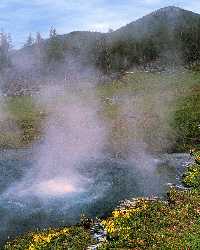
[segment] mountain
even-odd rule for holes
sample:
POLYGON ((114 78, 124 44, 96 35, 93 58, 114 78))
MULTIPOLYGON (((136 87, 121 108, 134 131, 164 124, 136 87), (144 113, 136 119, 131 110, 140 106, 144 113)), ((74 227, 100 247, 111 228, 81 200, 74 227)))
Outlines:
POLYGON ((165 26, 168 30, 169 31, 174 31, 175 28, 181 25, 187 27, 185 26, 191 25, 192 22, 198 22, 200 18, 200 15, 177 7, 172 6, 168 6, 155 11, 135 21, 130 23, 123 27, 115 31, 112 35, 117 37, 121 37, 130 36, 133 38, 140 38, 154 34, 161 25, 165 26))
MULTIPOLYGON (((76 56, 81 54, 86 57, 96 49, 95 46, 97 46, 101 43, 100 47, 107 45, 113 44, 120 41, 129 41, 131 42, 136 41, 140 42, 146 40, 151 39, 153 44, 157 46, 164 44, 170 46, 173 39, 176 47, 178 39, 178 43, 182 38, 178 36, 183 33, 188 33, 188 30, 192 32, 193 34, 199 32, 200 22, 200 15, 177 7, 172 6, 168 6, 155 11, 139 19, 124 26, 113 32, 109 33, 104 33, 84 31, 75 31, 68 34, 60 35, 59 34, 58 38, 63 45, 65 52, 69 53, 76 51, 76 56), (102 44, 102 39, 103 41, 106 44, 102 44)), ((27 51, 23 49, 16 53, 18 59, 19 53, 23 53, 28 54, 27 51)), ((49 40, 50 39, 44 40, 45 46, 48 46, 49 40)), ((28 52, 30 52, 29 54, 33 54, 33 51, 29 48, 28 52)), ((199 41, 194 41, 195 44, 199 41)))
POLYGON ((149 36, 154 35, 157 30, 162 25, 170 31, 175 31, 175 29, 181 26, 185 27, 189 27, 193 24, 199 22, 200 18, 200 14, 195 13, 191 11, 185 10, 178 7, 173 6, 169 6, 157 10, 135 21, 130 23, 125 26, 118 29, 110 33, 91 32, 85 31, 77 31, 67 34, 58 36, 67 41, 72 45, 76 47, 80 47, 85 48, 91 46, 92 42, 106 36, 106 37, 114 39, 115 38, 121 39, 126 38, 126 36, 130 37, 134 39, 140 39, 145 36, 149 36))
POLYGON ((10 70, 6 69, 6 72, 1 79, 5 86, 5 89, 10 89, 17 81, 23 86, 35 86, 35 81, 45 82, 49 78, 57 80, 68 78, 69 74, 71 82, 73 77, 77 82, 77 74, 86 78, 91 76, 94 77, 94 73, 96 69, 104 75, 129 69, 136 65, 144 66, 154 63, 168 66, 179 64, 184 65, 192 65, 200 62, 200 15, 174 6, 169 6, 155 11, 110 33, 104 33, 84 31, 77 31, 62 35, 56 35, 55 31, 49 39, 43 40, 40 43, 27 46, 17 51, 13 52, 11 56, 12 66, 10 70))
MULTIPOLYGON (((175 64, 179 64, 186 65, 195 63, 200 60, 200 15, 174 6, 169 6, 155 11, 111 33, 109 38, 113 49, 119 51, 112 57, 116 57, 118 53, 122 59, 122 56, 126 62, 122 67, 128 68, 135 64, 146 64, 156 60, 166 65, 175 64), (123 47, 125 49, 118 50, 123 47)), ((116 69, 120 69, 119 65, 116 69)))

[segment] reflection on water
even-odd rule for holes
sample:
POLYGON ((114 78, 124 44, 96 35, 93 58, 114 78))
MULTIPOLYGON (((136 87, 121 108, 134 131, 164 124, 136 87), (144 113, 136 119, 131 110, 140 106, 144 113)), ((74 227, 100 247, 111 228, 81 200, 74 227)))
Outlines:
POLYGON ((155 195, 162 195, 168 182, 177 183, 178 181, 177 177, 182 173, 184 166, 189 160, 189 156, 184 154, 165 155, 158 157, 158 166, 153 172, 143 171, 133 162, 128 162, 124 160, 116 160, 108 158, 95 160, 81 167, 79 171, 86 181, 84 189, 79 189, 71 185, 68 176, 61 179, 52 179, 39 183, 25 187, 25 192, 22 196, 16 190, 9 187, 15 185, 22 179, 25 173, 31 169, 33 163, 31 150, 19 150, 17 151, 6 151, 0 153, 0 166, 1 170, 0 181, 0 239, 1 245, 9 236, 13 237, 19 234, 27 231, 50 226, 60 226, 77 223, 81 213, 94 217, 107 215, 113 208, 117 206, 120 200, 133 197, 155 195))
POLYGON ((60 196, 64 195, 68 193, 71 193, 78 192, 74 186, 70 184, 68 184, 68 180, 66 179, 51 179, 47 181, 45 181, 40 183, 35 186, 34 187, 34 188, 38 194, 49 196, 60 196))

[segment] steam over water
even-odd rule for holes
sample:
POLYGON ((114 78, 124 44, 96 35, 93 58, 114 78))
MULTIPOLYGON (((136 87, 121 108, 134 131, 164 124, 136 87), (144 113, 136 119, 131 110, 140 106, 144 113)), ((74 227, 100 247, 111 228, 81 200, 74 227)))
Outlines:
POLYGON ((91 217, 107 215, 118 203, 120 200, 133 197, 152 195, 162 195, 166 186, 165 184, 169 182, 177 182, 176 177, 182 172, 184 164, 188 161, 189 157, 186 155, 167 155, 157 158, 157 166, 151 175, 140 172, 136 162, 131 161, 117 160, 107 157, 100 157, 89 161, 79 165, 77 171, 85 181, 85 185, 78 189, 72 184, 70 184, 70 179, 67 175, 59 178, 51 178, 46 181, 38 181, 34 182, 31 178, 22 186, 24 176, 28 177, 27 173, 34 169, 33 150, 28 148, 27 150, 9 151, 2 151, 0 154, 0 166, 2 170, 0 178, 0 216, 1 220, 0 229, 0 237, 1 245, 9 237, 13 237, 22 233, 39 228, 44 228, 50 226, 62 226, 77 223, 82 212, 91 217))
MULTIPOLYGON (((6 241, 26 232, 51 227, 59 227, 72 225, 78 223, 82 214, 92 218, 107 216, 123 200, 135 197, 154 196, 165 196, 169 183, 180 184, 179 178, 190 159, 188 154, 163 154, 159 152, 171 152, 180 140, 180 135, 175 131, 180 126, 179 121, 179 97, 190 97, 197 87, 197 80, 195 76, 194 87, 189 79, 192 74, 185 72, 182 77, 175 69, 180 63, 181 72, 185 62, 195 59, 188 57, 187 48, 181 53, 178 48, 185 44, 182 34, 188 36, 188 26, 186 31, 178 24, 178 20, 185 22, 186 11, 170 7, 154 13, 115 32, 109 32, 105 35, 98 32, 71 32, 70 34, 58 37, 55 29, 51 27, 49 40, 43 40, 38 32, 35 40, 30 35, 22 50, 10 51, 10 37, 2 31, 0 35, 1 64, 0 73, 0 135, 2 134, 0 150, 0 249, 6 241), (1 146, 19 148, 27 142, 33 145, 29 148, 2 151, 1 146), (164 68, 168 68, 171 63, 173 70, 162 72, 164 68), (158 32, 161 26, 165 27, 163 35, 158 32), (184 84, 183 77, 188 81, 187 88, 184 84), (169 39, 162 41, 165 33, 169 39), (149 72, 139 72, 143 68, 149 72), (148 27, 152 28, 148 36, 148 27), (121 35, 128 39, 121 39, 121 35), (180 46, 175 46, 177 41, 180 46), (164 41, 166 46, 162 46, 164 41)), ((187 107, 192 110, 193 102, 187 107)))
POLYGON ((127 120, 125 124, 121 124, 122 117, 117 118, 120 128, 125 127, 127 131, 132 129, 137 138, 131 138, 129 134, 125 135, 127 139, 124 150, 123 145, 124 139, 120 131, 116 145, 109 147, 109 125, 113 128, 116 124, 107 119, 107 127, 104 123, 106 119, 101 116, 102 108, 93 88, 76 91, 68 88, 66 93, 61 87, 55 87, 47 89, 50 92, 40 91, 48 94, 39 96, 37 101, 40 107, 43 107, 47 115, 42 124, 42 140, 31 148, 26 150, 4 151, 0 152, 0 166, 1 170, 0 179, 0 241, 2 245, 10 237, 12 238, 22 233, 32 230, 70 225, 78 222, 82 213, 93 218, 107 215, 124 199, 142 196, 156 196, 164 194, 168 182, 176 183, 186 163, 189 159, 188 155, 174 155, 152 156, 146 151, 141 124, 142 113, 137 111, 142 108, 127 110, 130 105, 124 104, 122 110, 123 116, 128 117, 127 112, 131 115, 131 119, 127 120), (123 150, 127 152, 126 160, 110 157, 123 150))

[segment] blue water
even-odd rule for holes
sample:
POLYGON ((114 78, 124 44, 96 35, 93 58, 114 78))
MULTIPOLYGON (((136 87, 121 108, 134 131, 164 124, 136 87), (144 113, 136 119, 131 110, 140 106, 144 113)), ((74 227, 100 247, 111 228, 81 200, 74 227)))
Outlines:
POLYGON ((15 189, 8 192, 9 188, 20 182, 33 166, 32 149, 24 150, 12 150, 0 152, 0 246, 9 238, 12 238, 27 231, 45 228, 51 226, 58 227, 78 223, 81 213, 94 217, 107 215, 112 209, 118 205, 121 200, 128 198, 142 196, 156 196, 161 195, 165 192, 168 182, 177 183, 180 176, 186 164, 190 159, 188 155, 166 155, 160 156, 157 166, 150 174, 140 170, 139 166, 135 166, 133 162, 128 162, 124 160, 115 160, 108 157, 103 159, 99 159, 83 165, 79 170, 82 176, 90 180, 83 191, 68 194, 60 196, 49 196, 41 198, 31 193, 24 197, 17 194, 15 189))

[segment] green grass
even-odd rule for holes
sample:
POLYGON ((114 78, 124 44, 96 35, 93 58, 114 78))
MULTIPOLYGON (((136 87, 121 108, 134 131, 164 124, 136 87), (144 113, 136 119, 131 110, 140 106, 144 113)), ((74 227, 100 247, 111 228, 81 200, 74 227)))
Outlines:
MULTIPOLYGON (((200 249, 200 178, 200 164, 190 164, 183 175, 182 181, 184 185, 191 189, 181 191, 171 187, 166 196, 166 200, 142 198, 126 201, 121 204, 120 207, 113 211, 111 216, 102 221, 103 224, 107 232, 107 241, 100 248, 101 250, 112 249, 146 249, 150 250, 157 249, 174 249, 185 249, 196 250, 200 249)), ((200 154, 200 152, 196 151, 195 157, 200 154)))
POLYGON ((14 96, 12 97, 8 97, 4 100, 2 113, 3 111, 6 115, 5 119, 2 120, 0 124, 1 125, 0 142, 0 148, 17 148, 25 146, 40 138, 41 134, 41 122, 44 117, 44 113, 37 107, 34 101, 31 96, 14 96))
POLYGON ((188 187, 190 187, 199 188, 200 186, 200 166, 198 164, 194 164, 190 166, 189 166, 186 171, 184 175, 183 174, 183 178, 182 180, 184 184, 188 187))
MULTIPOLYGON (((147 145, 147 149, 154 152, 165 151, 175 151, 180 152, 187 151, 193 145, 199 144, 200 132, 199 126, 200 116, 200 73, 185 71, 172 74, 161 73, 163 74, 153 73, 137 72, 133 74, 125 75, 122 80, 97 86, 95 92, 100 101, 100 107, 99 111, 100 118, 106 123, 108 134, 108 147, 113 149, 114 153, 121 152, 122 155, 127 153, 131 142, 143 141, 147 145), (116 97, 117 101, 113 101, 113 97, 116 97)), ((41 138, 42 134, 42 123, 47 114, 46 108, 35 104, 35 99, 29 96, 6 97, 3 106, 7 113, 6 119, 0 123, 0 147, 5 148, 26 146, 41 138), (7 130, 1 130, 1 124, 6 124, 12 122, 13 126, 8 126, 7 130), (13 127, 18 129, 18 133, 13 127)), ((65 102, 66 106, 77 94, 81 98, 90 102, 93 106, 93 97, 88 90, 75 90, 72 96, 67 93, 60 98, 52 101, 54 107, 58 102, 65 102)))
POLYGON ((193 152, 193 156, 195 161, 196 162, 188 166, 185 172, 182 177, 182 181, 184 185, 190 188, 195 188, 200 189, 200 151, 196 150, 197 151, 193 152))
MULTIPOLYGON (((200 133, 200 129, 198 129, 200 118, 200 73, 185 71, 187 72, 177 72, 173 74, 164 74, 139 72, 127 75, 120 81, 115 81, 111 84, 105 84, 97 88, 98 95, 104 100, 103 105, 103 114, 106 118, 110 133, 110 141, 113 142, 113 136, 118 130, 119 134, 118 138, 121 136, 121 144, 123 144, 123 136, 119 135, 125 126, 126 130, 124 142, 128 136, 132 142, 141 140, 146 143, 149 151, 160 151, 179 152, 188 151, 192 145, 199 143, 200 133), (113 96, 117 96, 121 100, 116 103, 111 100, 113 96), (109 126, 111 123, 113 126, 109 126)), ((124 148, 125 153, 128 148, 124 148)), ((117 151, 121 151, 120 147, 117 151)))
POLYGON ((16 120, 37 120, 40 118, 39 113, 40 112, 37 108, 35 104, 34 99, 30 96, 14 96, 12 97, 7 97, 6 100, 6 105, 7 109, 12 117, 16 120))
POLYGON ((168 193, 168 203, 164 202, 161 200, 153 201, 146 199, 139 199, 135 201, 130 201, 128 205, 124 205, 114 211, 113 212, 112 216, 103 221, 108 234, 108 241, 99 249, 149 249, 147 250, 156 249, 181 249, 188 249, 197 250, 200 246, 200 236, 199 232, 200 228, 200 209, 199 211, 200 194, 199 190, 182 191, 178 191, 175 189, 171 189, 168 193))
POLYGON ((24 237, 19 237, 15 240, 6 244, 4 248, 6 250, 65 250, 63 249, 70 250, 84 250, 90 244, 92 244, 92 240, 91 237, 90 232, 79 226, 74 226, 74 227, 55 229, 51 229, 35 232, 29 233, 24 237))

